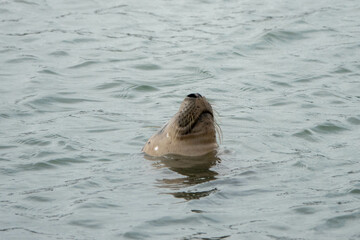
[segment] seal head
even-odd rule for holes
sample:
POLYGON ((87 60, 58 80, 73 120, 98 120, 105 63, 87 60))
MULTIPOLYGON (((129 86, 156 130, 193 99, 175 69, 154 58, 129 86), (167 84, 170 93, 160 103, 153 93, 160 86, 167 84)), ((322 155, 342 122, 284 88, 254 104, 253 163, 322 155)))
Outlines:
POLYGON ((192 93, 187 96, 182 103, 178 111, 161 130, 150 138, 146 143, 142 150, 142 151, 151 156, 162 156, 170 154, 188 156, 201 156, 213 151, 218 147, 216 139, 216 123, 214 119, 213 109, 208 101, 198 93, 192 93))

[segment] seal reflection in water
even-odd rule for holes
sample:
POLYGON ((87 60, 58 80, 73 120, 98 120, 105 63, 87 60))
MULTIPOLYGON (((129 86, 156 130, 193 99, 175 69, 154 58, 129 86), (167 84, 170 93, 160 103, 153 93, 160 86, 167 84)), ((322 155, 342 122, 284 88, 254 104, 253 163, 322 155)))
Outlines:
POLYGON ((163 177, 158 177, 156 180, 156 186, 163 190, 167 188, 172 191, 165 193, 172 195, 176 198, 181 198, 187 200, 191 200, 198 199, 209 196, 211 194, 217 191, 216 187, 213 185, 204 185, 196 187, 196 185, 216 180, 218 174, 215 169, 211 169, 222 160, 211 152, 212 153, 197 157, 191 157, 171 155, 172 156, 157 157, 145 156, 146 159, 151 160, 155 160, 153 166, 158 169, 167 168, 178 174, 175 175, 167 174, 163 177))
POLYGON ((142 151, 151 156, 162 156, 172 154, 186 156, 202 156, 217 149, 218 145, 216 139, 216 127, 217 125, 214 119, 213 109, 208 101, 198 93, 192 93, 187 96, 182 103, 178 111, 162 129, 148 140, 142 150, 142 151))

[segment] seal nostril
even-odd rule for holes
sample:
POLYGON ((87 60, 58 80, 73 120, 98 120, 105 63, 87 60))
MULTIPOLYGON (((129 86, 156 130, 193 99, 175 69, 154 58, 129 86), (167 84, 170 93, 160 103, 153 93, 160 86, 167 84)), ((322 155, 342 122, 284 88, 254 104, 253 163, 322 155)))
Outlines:
POLYGON ((194 98, 198 98, 203 97, 198 93, 192 93, 188 95, 187 96, 187 97, 194 98))

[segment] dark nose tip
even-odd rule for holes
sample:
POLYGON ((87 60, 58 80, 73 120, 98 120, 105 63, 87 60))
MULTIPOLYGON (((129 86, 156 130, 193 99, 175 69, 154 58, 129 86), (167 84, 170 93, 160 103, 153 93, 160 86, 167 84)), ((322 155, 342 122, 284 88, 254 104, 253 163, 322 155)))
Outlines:
POLYGON ((198 93, 192 93, 188 95, 187 96, 187 97, 194 98, 201 98, 202 96, 198 93))

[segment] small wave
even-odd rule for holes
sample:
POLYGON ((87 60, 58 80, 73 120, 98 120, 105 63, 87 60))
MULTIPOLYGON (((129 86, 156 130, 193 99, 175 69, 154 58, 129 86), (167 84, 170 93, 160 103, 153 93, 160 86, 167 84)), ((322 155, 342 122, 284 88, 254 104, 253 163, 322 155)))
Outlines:
POLYGON ((307 215, 316 213, 318 211, 315 208, 311 207, 298 207, 294 209, 295 212, 301 214, 307 215))
POLYGON ((310 170, 315 170, 307 165, 304 161, 300 160, 298 161, 291 166, 293 166, 299 168, 310 170))
POLYGON ((15 64, 27 62, 33 61, 37 61, 39 59, 35 56, 31 55, 23 55, 23 56, 12 59, 6 61, 6 63, 15 64))
POLYGON ((360 194, 360 189, 358 188, 356 188, 349 191, 350 194, 356 194, 356 195, 360 194))
POLYGON ((275 106, 273 107, 280 106, 285 106, 290 105, 296 103, 293 101, 291 101, 286 98, 276 98, 278 99, 273 99, 269 101, 270 106, 275 106))
POLYGON ((188 71, 189 71, 189 73, 183 74, 176 76, 175 77, 175 78, 184 80, 183 79, 185 78, 191 80, 192 83, 194 78, 199 79, 209 79, 214 78, 214 75, 210 70, 202 68, 196 67, 184 67, 183 70, 188 71))
POLYGON ((91 65, 99 64, 101 62, 96 61, 92 61, 92 60, 90 61, 86 61, 82 63, 78 64, 68 67, 70 69, 75 69, 87 67, 91 65))
POLYGON ((7 149, 15 148, 18 146, 12 145, 0 145, 0 150, 7 149))
POLYGON ((297 78, 296 77, 295 82, 302 83, 306 83, 311 82, 322 79, 332 77, 329 75, 321 75, 317 76, 303 76, 299 78, 297 78))
POLYGON ((337 124, 329 122, 324 122, 326 123, 319 124, 311 129, 313 130, 313 131, 318 133, 325 134, 334 134, 348 130, 346 127, 340 125, 339 123, 337 124))
POLYGON ((16 3, 21 3, 29 5, 38 5, 36 6, 40 5, 36 3, 23 0, 15 0, 16 3))
POLYGON ((117 90, 119 91, 114 91, 114 94, 110 95, 115 98, 125 99, 129 99, 134 97, 130 92, 130 88, 124 88, 126 89, 117 90))
POLYGON ((159 89, 155 87, 148 85, 142 85, 138 86, 134 88, 133 89, 138 92, 150 92, 159 91, 159 89))
POLYGON ((254 118, 250 116, 246 116, 242 117, 232 116, 232 119, 237 121, 241 121, 254 122, 260 122, 254 118))
POLYGON ((271 81, 272 84, 282 87, 292 87, 292 85, 286 82, 278 81, 271 81))
POLYGON ((107 127, 103 128, 99 128, 97 127, 96 129, 92 129, 86 130, 86 132, 93 133, 97 133, 108 132, 112 132, 120 130, 117 128, 105 128, 107 127))
POLYGON ((329 91, 325 90, 317 90, 319 91, 315 91, 311 94, 318 97, 337 97, 335 98, 339 97, 335 94, 329 91))
POLYGON ((303 130, 294 134, 293 135, 293 136, 301 138, 311 142, 316 142, 317 140, 313 134, 312 131, 311 131, 307 129, 304 130, 303 130))
POLYGON ((63 166, 64 165, 69 165, 73 163, 84 163, 87 161, 85 160, 81 157, 77 158, 70 158, 64 157, 66 158, 60 158, 54 159, 47 161, 49 163, 55 165, 63 166))
MULTIPOLYGON (((0 232, 9 232, 16 231, 25 232, 27 238, 31 238, 29 234, 45 235, 49 237, 54 235, 42 232, 39 232, 28 228, 20 227, 12 227, 10 228, 2 228, 1 227, 0 232)), ((22 236, 20 235, 25 233, 18 233, 18 236, 22 236)), ((34 237, 34 239, 38 239, 38 237, 34 237)))
POLYGON ((160 66, 156 64, 153 64, 149 63, 147 64, 140 64, 133 66, 135 69, 144 70, 157 70, 161 69, 161 66, 160 66))
POLYGON ((347 119, 348 122, 354 125, 360 125, 360 119, 356 117, 351 117, 347 119))
POLYGON ((355 226, 356 224, 360 218, 360 212, 358 211, 355 212, 350 214, 346 214, 331 218, 327 219, 326 222, 326 227, 331 228, 331 229, 344 227, 346 225, 352 222, 353 222, 355 226))
POLYGON ((73 104, 85 102, 98 102, 100 101, 90 99, 78 98, 61 97, 57 96, 45 96, 31 101, 29 102, 30 104, 39 105, 51 105, 56 103, 69 104, 73 104))
POLYGON ((124 8, 128 6, 129 5, 123 4, 119 4, 121 5, 112 6, 108 8, 104 8, 95 10, 94 13, 97 14, 101 15, 104 14, 122 14, 126 15, 127 14, 125 10, 124 11, 123 8, 124 8), (121 12, 117 11, 120 9, 122 9, 122 10, 121 12))
POLYGON ((54 200, 54 199, 48 197, 40 196, 28 196, 26 199, 30 201, 37 202, 50 202, 54 200))
POLYGON ((120 86, 122 90, 120 91, 124 92, 122 91, 130 92, 128 91, 145 92, 150 92, 159 91, 159 89, 153 86, 149 85, 136 85, 130 84, 124 81, 120 80, 118 80, 111 82, 107 83, 103 83, 94 88, 98 90, 100 90, 115 89, 114 93, 117 92, 119 92, 119 88, 120 86))
POLYGON ((353 72, 349 69, 342 66, 338 67, 331 73, 338 74, 345 74, 353 72))
POLYGON ((124 81, 121 81, 117 80, 112 82, 107 83, 103 83, 97 86, 95 89, 101 90, 105 90, 115 88, 123 85, 126 84, 124 81))
POLYGON ((94 203, 95 202, 91 203, 85 203, 80 206, 79 207, 79 208, 84 209, 110 209, 108 208, 114 209, 119 207, 120 205, 115 204, 111 203, 103 202, 98 202, 94 203))
POLYGON ((78 220, 74 220, 69 222, 70 225, 74 225, 75 226, 88 228, 93 229, 98 229, 102 228, 102 223, 104 222, 94 220, 92 219, 82 219, 78 220))
POLYGON ((53 169, 56 167, 46 162, 36 162, 38 163, 21 164, 17 165, 16 170, 17 171, 39 171, 44 170, 53 169))
POLYGON ((262 36, 262 40, 263 39, 267 42, 271 43, 280 42, 286 42, 303 39, 307 39, 306 38, 302 32, 298 32, 281 30, 274 30, 269 32, 268 32, 262 36))
POLYGON ((69 54, 65 51, 53 51, 55 52, 51 52, 49 55, 58 57, 65 56, 69 56, 69 54))
POLYGON ((26 195, 31 194, 45 192, 54 191, 54 189, 56 189, 70 186, 75 185, 81 182, 87 181, 88 180, 92 178, 90 177, 85 177, 81 178, 77 178, 72 180, 69 180, 65 181, 65 183, 57 185, 55 185, 44 187, 33 189, 21 192, 20 194, 22 195, 26 195))
MULTIPOLYGON (((66 157, 58 158, 42 161, 23 164, 17 164, 14 169, 11 170, 11 172, 32 171, 38 171, 54 169, 61 166, 66 166, 74 164, 83 163, 87 162, 85 158, 86 157, 80 156, 79 157, 71 158, 66 157)), ((45 152, 44 154, 40 154, 36 155, 36 158, 48 158, 48 157, 53 155, 53 153, 48 154, 46 154, 50 152, 45 152)))
POLYGON ((260 86, 248 86, 246 87, 242 87, 241 86, 240 91, 245 92, 254 92, 258 93, 269 92, 275 91, 272 88, 260 86))
POLYGON ((47 69, 43 69, 45 70, 38 71, 38 73, 45 74, 56 75, 60 75, 60 74, 54 71, 47 69))
POLYGON ((51 144, 51 142, 49 141, 44 141, 39 139, 33 138, 29 138, 25 139, 16 141, 21 144, 29 145, 46 146, 51 144))

